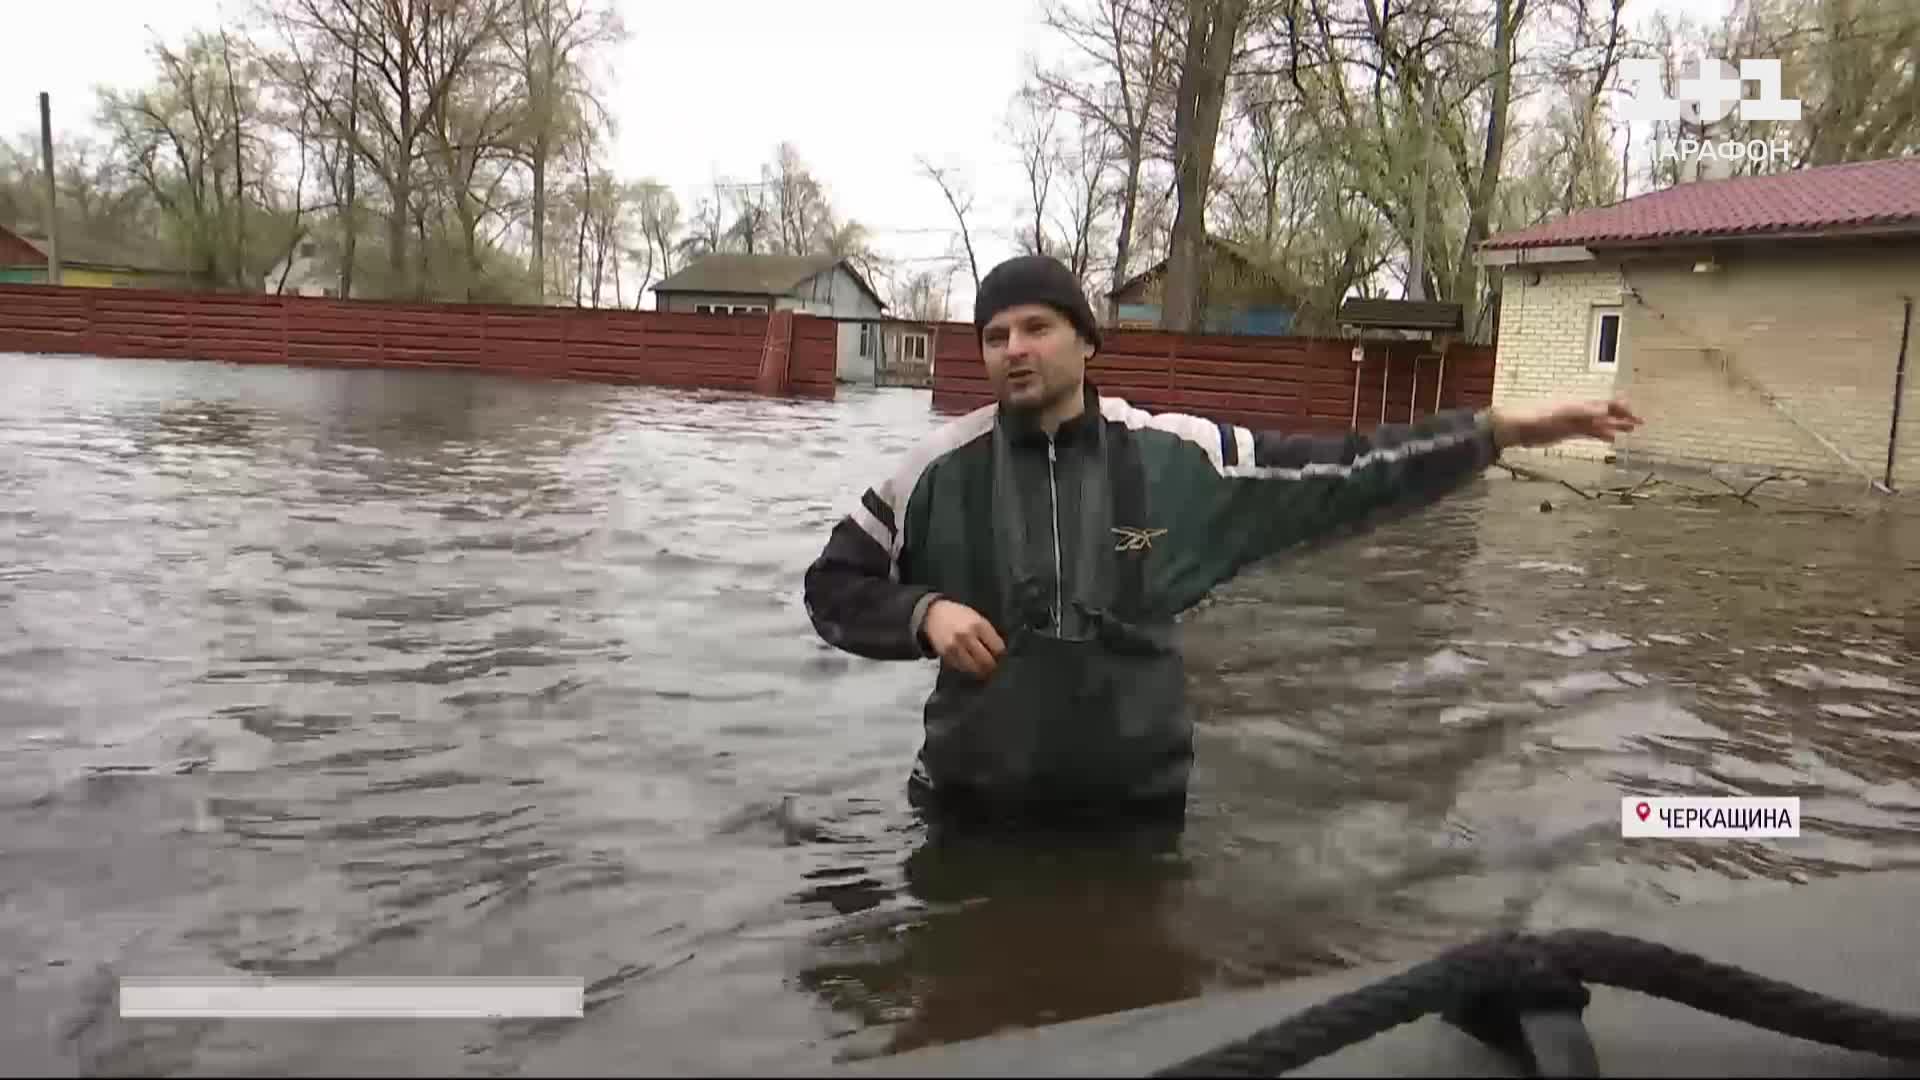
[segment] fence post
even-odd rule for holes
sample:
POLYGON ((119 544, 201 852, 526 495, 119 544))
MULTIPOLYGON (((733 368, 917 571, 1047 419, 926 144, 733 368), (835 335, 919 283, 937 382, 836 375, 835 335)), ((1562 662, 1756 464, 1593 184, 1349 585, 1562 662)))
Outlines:
POLYGON ((757 393, 769 396, 782 396, 788 391, 790 384, 790 365, 796 314, 789 310, 769 313, 756 384, 757 393))

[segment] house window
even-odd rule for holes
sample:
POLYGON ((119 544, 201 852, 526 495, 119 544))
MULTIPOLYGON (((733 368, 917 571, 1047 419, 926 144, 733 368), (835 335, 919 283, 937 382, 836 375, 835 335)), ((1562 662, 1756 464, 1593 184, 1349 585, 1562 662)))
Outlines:
POLYGON ((860 328, 858 354, 861 358, 871 357, 871 347, 872 325, 867 323, 861 323, 860 328))
POLYGON ((765 313, 768 308, 764 305, 732 304, 716 303, 700 303, 695 305, 695 312, 702 314, 740 314, 765 313))
POLYGON ((928 339, 926 335, 920 334, 909 334, 902 337, 902 359, 909 362, 924 363, 927 358, 928 339))
POLYGON ((1590 366, 1593 370, 1610 372, 1616 370, 1618 357, 1622 322, 1622 313, 1619 307, 1594 307, 1590 339, 1590 366))

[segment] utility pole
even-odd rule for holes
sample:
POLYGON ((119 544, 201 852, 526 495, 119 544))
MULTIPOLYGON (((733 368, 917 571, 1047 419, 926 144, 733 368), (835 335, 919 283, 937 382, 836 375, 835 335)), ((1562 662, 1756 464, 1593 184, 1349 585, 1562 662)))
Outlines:
POLYGON ((42 91, 39 95, 39 105, 41 125, 41 144, 46 193, 47 216, 45 224, 47 236, 48 284, 57 285, 62 284, 62 273, 58 250, 58 218, 56 202, 56 188, 50 118, 50 101, 48 93, 42 91))

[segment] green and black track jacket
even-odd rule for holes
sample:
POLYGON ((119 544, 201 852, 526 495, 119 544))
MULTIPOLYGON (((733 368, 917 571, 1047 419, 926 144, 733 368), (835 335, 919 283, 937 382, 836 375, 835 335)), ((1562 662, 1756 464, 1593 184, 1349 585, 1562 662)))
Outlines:
POLYGON ((925 738, 911 781, 926 790, 1005 808, 1183 798, 1193 749, 1174 618, 1248 565, 1291 547, 1430 503, 1476 477, 1498 456, 1487 416, 1467 409, 1332 437, 1259 432, 1190 415, 1148 413, 1087 383, 1084 412, 1050 438, 1027 420, 989 405, 942 425, 839 521, 805 576, 805 605, 821 639, 862 658, 907 660, 931 657, 921 624, 936 597, 964 603, 991 620, 1009 649, 986 681, 942 665, 924 711, 925 738))

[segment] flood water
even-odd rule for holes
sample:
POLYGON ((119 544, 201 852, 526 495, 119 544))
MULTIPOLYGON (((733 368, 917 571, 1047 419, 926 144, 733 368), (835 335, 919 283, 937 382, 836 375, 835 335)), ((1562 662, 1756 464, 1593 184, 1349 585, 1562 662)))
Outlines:
POLYGON ((1498 472, 1428 513, 1246 575, 1188 618, 1186 634, 1199 730, 1191 818, 1175 854, 930 848, 903 797, 931 666, 863 661, 829 649, 810 632, 800 578, 838 516, 935 422, 923 391, 852 392, 826 404, 451 375, 0 356, 0 961, 0 1056, 17 1073, 709 1073, 796 1069, 1372 961, 1410 959, 1485 928, 1578 922, 1920 861, 1920 514, 1913 505, 1841 515, 1796 502, 1605 505, 1498 472), (116 975, 571 975, 590 981, 584 1021, 513 1024, 131 1023, 113 1015, 116 975), (1617 799, 1626 793, 1801 796, 1803 837, 1752 841, 1621 840, 1617 799))

